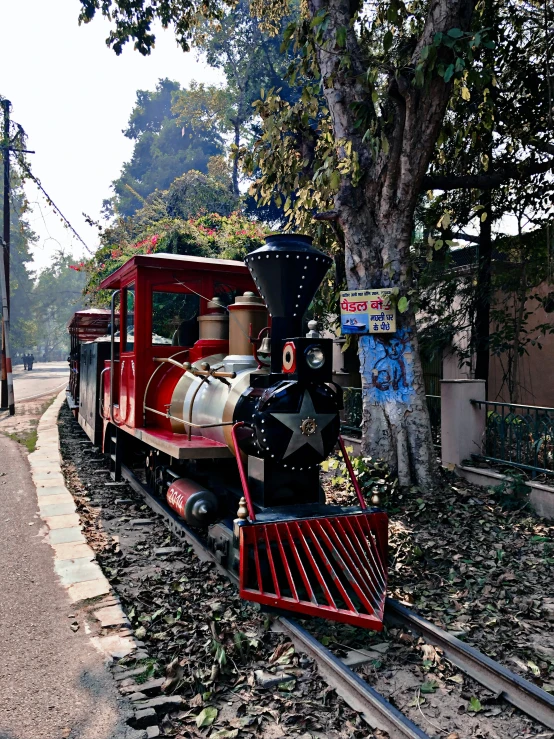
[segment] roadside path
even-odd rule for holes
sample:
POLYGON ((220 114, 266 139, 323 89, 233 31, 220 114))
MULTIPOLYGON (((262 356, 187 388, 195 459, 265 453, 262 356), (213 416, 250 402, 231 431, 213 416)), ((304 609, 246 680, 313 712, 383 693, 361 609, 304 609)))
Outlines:
POLYGON ((79 607, 71 603, 54 570, 53 551, 44 538, 46 532, 38 515, 37 498, 25 452, 20 445, 0 434, 0 626, 0 739, 126 739, 137 734, 126 726, 114 682, 104 665, 102 655, 97 651, 82 627, 75 634, 71 628, 79 607))
MULTIPOLYGON (((0 410, 0 433, 10 434, 14 440, 26 445, 49 401, 65 387, 69 378, 69 371, 67 363, 62 362, 35 363, 33 371, 25 371, 21 365, 14 367, 15 416, 10 416, 8 410, 0 410)), ((28 448, 33 448, 31 443, 28 448)))
POLYGON ((15 402, 20 402, 28 398, 48 393, 60 389, 64 382, 68 382, 69 378, 69 368, 67 362, 38 362, 33 365, 33 371, 28 371, 24 370, 22 365, 16 365, 13 369, 15 402))

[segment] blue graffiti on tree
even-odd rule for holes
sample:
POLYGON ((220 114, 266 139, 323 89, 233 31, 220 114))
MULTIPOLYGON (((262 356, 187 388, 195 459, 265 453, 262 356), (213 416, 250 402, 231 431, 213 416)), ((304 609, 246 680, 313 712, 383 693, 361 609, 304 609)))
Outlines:
POLYGON ((370 403, 397 402, 408 403, 415 395, 413 384, 414 380, 412 363, 413 349, 411 342, 410 329, 400 329, 392 337, 376 335, 367 335, 360 338, 360 344, 362 364, 361 370, 365 380, 364 394, 370 403))

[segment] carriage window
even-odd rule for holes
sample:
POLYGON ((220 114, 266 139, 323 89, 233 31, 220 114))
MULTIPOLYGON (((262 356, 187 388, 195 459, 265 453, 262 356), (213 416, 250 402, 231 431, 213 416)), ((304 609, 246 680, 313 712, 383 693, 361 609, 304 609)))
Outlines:
POLYGON ((126 310, 126 320, 125 343, 124 351, 129 352, 134 351, 134 329, 135 327, 134 323, 135 315, 135 298, 134 285, 129 286, 125 291, 126 296, 125 300, 126 310))
POLYGON ((152 345, 192 346, 199 337, 198 317, 199 313, 199 297, 194 294, 190 294, 170 292, 153 291, 152 298, 152 345))

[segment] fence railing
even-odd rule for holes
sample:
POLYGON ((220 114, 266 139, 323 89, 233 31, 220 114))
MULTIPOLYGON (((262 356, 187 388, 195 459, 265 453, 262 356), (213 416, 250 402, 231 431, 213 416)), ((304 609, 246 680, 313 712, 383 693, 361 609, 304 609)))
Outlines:
POLYGON ((473 404, 486 409, 485 436, 483 454, 474 456, 491 462, 508 464, 512 466, 531 471, 534 478, 537 474, 554 474, 554 408, 531 406, 490 401, 481 401, 471 400, 473 404))
POLYGON ((343 392, 344 410, 342 414, 341 427, 342 432, 355 437, 361 437, 361 427, 363 414, 362 409, 362 388, 344 387, 343 392))
MULTIPOLYGON (((341 428, 342 432, 355 437, 361 437, 362 432, 361 427, 363 414, 362 405, 362 388, 343 387, 344 410, 342 415, 341 428)), ((441 395, 426 395, 430 418, 433 441, 436 447, 440 448, 441 442, 441 395)))

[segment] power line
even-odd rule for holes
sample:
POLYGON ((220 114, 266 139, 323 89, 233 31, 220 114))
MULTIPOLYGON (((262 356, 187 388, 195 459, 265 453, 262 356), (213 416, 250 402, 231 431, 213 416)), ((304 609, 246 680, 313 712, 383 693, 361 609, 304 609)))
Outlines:
MULTIPOLYGON (((23 127, 17 122, 8 120, 5 133, 6 144, 0 147, 5 152, 4 157, 9 157, 9 151, 21 154, 35 152, 25 149, 26 133, 23 127), (15 126, 18 131, 10 141, 9 131, 10 125, 15 126), (20 146, 17 148, 10 145, 15 141, 19 136, 20 146)), ((33 173, 23 157, 21 155, 18 159, 19 164, 29 177, 36 185, 46 198, 48 203, 59 215, 65 224, 90 254, 94 253, 88 246, 73 226, 43 187, 40 181, 33 173)), ((10 101, 6 101, 8 105, 10 101)))
POLYGON ((46 198, 48 203, 59 215, 67 226, 90 254, 94 253, 87 245, 70 222, 64 215, 48 193, 46 191, 37 177, 33 174, 28 166, 25 162, 21 161, 20 163, 22 167, 27 174, 33 181, 46 198))

